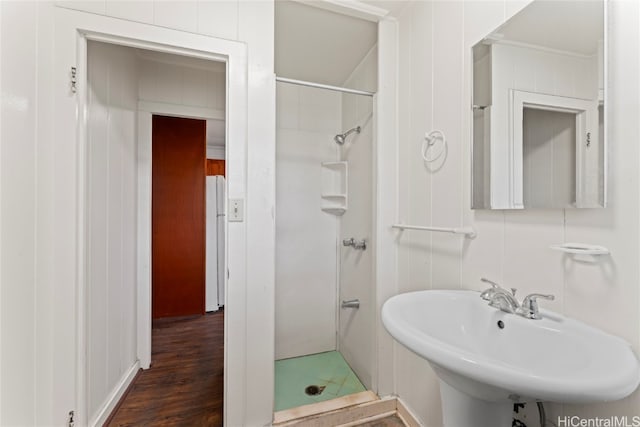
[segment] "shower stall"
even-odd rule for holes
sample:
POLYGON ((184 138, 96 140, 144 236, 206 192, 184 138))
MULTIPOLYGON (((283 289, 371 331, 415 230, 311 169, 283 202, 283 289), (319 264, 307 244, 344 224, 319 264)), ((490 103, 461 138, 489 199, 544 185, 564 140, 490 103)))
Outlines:
POLYGON ((372 389, 375 364, 374 333, 375 324, 374 249, 373 219, 375 190, 374 157, 374 93, 376 85, 377 52, 374 46, 361 60, 343 86, 360 90, 344 89, 320 84, 280 79, 276 86, 276 146, 276 239, 275 398, 274 411, 280 411, 372 389))
POLYGON ((373 362, 373 267, 372 248, 375 243, 372 232, 373 188, 372 154, 373 150, 373 98, 283 83, 277 83, 277 126, 276 184, 277 202, 276 241, 276 411, 338 397, 371 389, 373 362), (341 131, 349 121, 360 123, 346 132, 341 131), (325 209, 327 199, 334 204, 325 209))

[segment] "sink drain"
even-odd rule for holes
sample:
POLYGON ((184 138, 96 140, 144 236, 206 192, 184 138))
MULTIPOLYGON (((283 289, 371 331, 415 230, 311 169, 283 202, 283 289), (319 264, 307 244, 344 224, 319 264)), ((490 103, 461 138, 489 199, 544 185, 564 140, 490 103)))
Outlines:
POLYGON ((321 394, 325 387, 323 385, 322 387, 315 385, 310 385, 305 388, 305 394, 309 395, 310 396, 315 396, 321 394))

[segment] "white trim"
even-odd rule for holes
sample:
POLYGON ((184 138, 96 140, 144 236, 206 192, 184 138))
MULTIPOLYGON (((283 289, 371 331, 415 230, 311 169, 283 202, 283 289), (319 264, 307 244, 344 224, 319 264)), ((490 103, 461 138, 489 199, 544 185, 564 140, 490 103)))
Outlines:
POLYGON ((604 0, 603 5, 604 14, 603 45, 603 88, 604 94, 602 98, 599 95, 599 99, 603 99, 604 105, 603 142, 603 153, 605 153, 605 157, 603 160, 603 184, 602 207, 607 207, 608 203, 608 175, 610 154, 608 150, 609 131, 609 114, 611 105, 609 97, 609 88, 608 84, 609 72, 609 10, 609 0, 604 0))
POLYGON ((207 159, 218 160, 225 160, 225 146, 213 146, 209 145, 206 149, 206 153, 207 159))
POLYGON ((151 188, 152 156, 151 150, 152 132, 152 113, 138 110, 137 168, 137 222, 136 226, 137 232, 137 270, 136 308, 137 324, 137 342, 136 353, 142 369, 149 369, 151 361, 151 351, 152 347, 151 332, 152 325, 151 318, 152 303, 151 296, 151 188))
POLYGON ((380 22, 383 18, 389 14, 389 10, 375 6, 355 0, 324 0, 320 1, 314 0, 293 0, 306 5, 341 14, 374 22, 380 22))
MULTIPOLYGON (((248 69, 246 44, 242 43, 62 8, 56 8, 56 49, 59 54, 54 71, 56 114, 57 124, 55 134, 56 153, 54 198, 61 201, 54 212, 56 224, 56 275, 53 279, 58 286, 58 297, 62 300, 75 302, 75 311, 62 304, 55 308, 56 328, 54 333, 56 341, 54 366, 58 366, 57 377, 77 379, 68 390, 61 390, 56 399, 65 408, 75 408, 77 425, 86 425, 88 420, 85 392, 87 378, 86 373, 85 291, 86 277, 83 248, 87 233, 84 227, 86 166, 85 147, 87 67, 86 52, 87 39, 133 47, 226 62, 227 78, 226 133, 230 142, 227 146, 227 161, 233 166, 227 175, 228 197, 242 199, 246 198, 247 179, 248 69), (69 94, 69 68, 72 64, 77 67, 77 95, 69 94)), ((238 222, 228 227, 227 256, 229 268, 234 273, 226 284, 225 346, 224 415, 226 425, 242 425, 248 386, 245 381, 247 321, 244 308, 246 293, 246 222, 238 222)), ((137 317, 145 317, 143 305, 137 317)))
POLYGON ((375 131, 374 136, 376 152, 375 157, 376 204, 375 209, 374 235, 376 240, 375 249, 375 319, 374 323, 375 343, 375 365, 373 380, 374 391, 381 395, 396 393, 394 342, 383 326, 380 317, 382 304, 390 297, 397 293, 397 250, 396 233, 388 226, 396 220, 398 213, 398 126, 397 122, 398 108, 397 80, 398 76, 398 23, 393 17, 387 17, 379 22, 378 39, 378 90, 374 100, 375 131))
MULTIPOLYGON (((2 316, 0 316, 0 363, 0 367, 4 366, 2 363, 3 356, 3 352, 1 350, 4 347, 5 343, 3 340, 2 316)), ((0 387, 0 420, 2 420, 3 407, 2 392, 3 387, 0 387)), ((2 148, 2 114, 0 114, 0 151, 2 148)), ((3 198, 0 190, 0 225, 1 223, 2 202, 3 198)), ((0 81, 2 81, 2 59, 3 55, 0 55, 0 81)), ((3 285, 4 284, 0 283, 0 308, 2 305, 2 293, 3 285)), ((0 4, 0 28, 2 21, 2 12, 3 8, 0 4)), ((0 241, 2 238, 2 229, 0 226, 0 241)), ((4 258, 1 257, 1 244, 0 247, 0 260, 4 258)), ((2 271, 2 266, 0 262, 0 274, 2 271)), ((2 180, 0 179, 0 188, 2 188, 1 183, 2 180)), ((36 137, 39 137, 38 133, 36 133, 36 137)), ((37 365, 33 368, 37 369, 37 365)), ((36 316, 36 321, 38 319, 36 316)))
POLYGON ((89 389, 88 384, 87 369, 88 363, 87 356, 89 345, 87 337, 87 314, 90 297, 86 284, 89 276, 88 265, 88 258, 85 248, 89 245, 85 244, 90 238, 87 228, 89 222, 87 217, 89 210, 87 206, 88 200, 86 182, 88 182, 87 122, 88 92, 88 66, 87 39, 81 36, 76 38, 77 64, 83 64, 82 71, 78 70, 79 77, 77 87, 78 115, 76 123, 76 148, 77 152, 76 165, 76 193, 77 201, 76 210, 77 214, 76 255, 76 290, 77 294, 76 301, 77 312, 76 325, 77 347, 77 370, 82 371, 76 377, 76 397, 77 407, 75 414, 77 419, 79 410, 84 413, 83 419, 89 416, 87 409, 88 401, 87 390, 89 389))
MULTIPOLYGON (((185 35, 182 31, 169 29, 130 21, 120 21, 118 22, 126 26, 138 25, 142 26, 132 32, 130 36, 119 36, 111 33, 95 31, 90 31, 82 30, 87 26, 78 27, 78 31, 86 35, 89 40, 146 50, 156 51, 165 53, 192 57, 219 62, 226 62, 227 56, 214 53, 204 50, 206 43, 195 43, 190 47, 180 47, 178 43, 172 43, 170 37, 162 37, 162 42, 156 40, 160 34, 167 30, 173 33, 185 35), (143 30, 141 32, 148 33, 150 30, 157 34, 148 34, 137 36, 139 30, 143 30)), ((66 10, 70 13, 87 15, 87 13, 73 10, 66 10)), ((98 19, 117 19, 104 16, 99 16, 91 15, 98 19)), ((188 33, 185 33, 197 37, 206 37, 211 39, 215 38, 188 33)), ((221 39, 216 39, 223 42, 238 43, 221 39)), ((106 27, 102 31, 109 31, 106 27)))
POLYGON ((139 362, 137 360, 125 373, 120 380, 115 388, 110 394, 96 415, 95 418, 90 421, 88 425, 92 427, 104 425, 108 418, 136 376, 136 375, 140 368, 139 362))
POLYGON ((140 50, 136 52, 138 58, 142 60, 147 61, 164 64, 175 65, 188 68, 204 70, 213 73, 224 73, 226 68, 223 61, 211 61, 203 62, 203 61, 182 55, 178 56, 170 56, 147 50, 140 50))
POLYGON ((585 164, 586 160, 586 135, 590 134, 597 138, 598 120, 598 101, 585 99, 567 97, 509 89, 509 128, 511 145, 509 163, 509 204, 511 208, 524 209, 523 179, 524 175, 523 156, 523 125, 524 109, 527 108, 575 114, 576 118, 575 130, 576 142, 576 206, 584 206, 587 202, 586 189, 591 187, 585 183, 587 168, 585 164))
POLYGON ((493 44, 497 44, 511 46, 528 49, 559 55, 572 57, 584 59, 592 58, 597 54, 584 54, 572 51, 557 49, 552 48, 544 46, 516 41, 512 40, 501 39, 494 42, 493 44))
POLYGON ((207 108, 161 102, 140 100, 138 103, 138 110, 149 112, 155 114, 165 114, 178 117, 195 118, 214 120, 225 120, 226 115, 224 110, 213 109, 207 108))

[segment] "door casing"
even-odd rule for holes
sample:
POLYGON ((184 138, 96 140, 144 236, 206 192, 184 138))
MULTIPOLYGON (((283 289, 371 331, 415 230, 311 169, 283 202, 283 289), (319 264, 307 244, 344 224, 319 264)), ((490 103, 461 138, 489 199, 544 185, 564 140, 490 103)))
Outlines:
MULTIPOLYGON (((228 198, 246 199, 247 181, 247 48, 243 43, 195 34, 56 7, 55 16, 55 38, 56 56, 53 73, 56 127, 54 136, 56 148, 55 199, 60 201, 55 212, 58 231, 53 239, 60 257, 55 278, 58 296, 71 304, 54 310, 56 353, 55 357, 56 377, 66 379, 67 387, 56 389, 57 401, 65 408, 75 408, 75 421, 81 426, 89 423, 86 405, 86 293, 87 285, 85 248, 87 236, 86 222, 87 134, 87 41, 90 40, 222 62, 226 63, 226 133, 228 137, 226 156, 231 172, 227 178, 228 198), (75 91, 71 90, 70 66, 75 67, 74 86, 75 91)), ((225 340, 224 409, 225 425, 242 424, 246 393, 244 381, 229 382, 230 378, 242 378, 245 368, 245 328, 244 304, 246 289, 246 222, 237 222, 227 228, 227 266, 235 273, 226 280, 225 340), (230 334, 236 338, 229 341, 230 334)), ((151 353, 150 261, 142 250, 138 252, 137 305, 138 356, 151 353)), ((138 247, 143 250, 151 231, 140 224, 140 212, 138 212, 138 247)), ((146 171, 139 167, 138 178, 146 171)))

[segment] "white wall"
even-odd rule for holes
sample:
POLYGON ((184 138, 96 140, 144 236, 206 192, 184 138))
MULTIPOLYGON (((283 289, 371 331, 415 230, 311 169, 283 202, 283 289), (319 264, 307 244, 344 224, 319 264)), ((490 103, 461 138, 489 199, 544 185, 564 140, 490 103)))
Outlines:
MULTIPOLYGON (((66 162, 59 159, 66 152, 49 144, 55 130, 53 74, 38 71, 71 65, 55 63, 54 4, 50 2, 1 2, 0 7, 2 39, 1 44, 2 141, 0 147, 0 233, 2 240, 0 263, 1 290, 0 339, 1 354, 0 424, 19 425, 64 425, 69 411, 79 402, 74 397, 74 380, 64 373, 73 372, 77 359, 70 356, 69 345, 75 332, 62 330, 56 320, 75 317, 74 300, 65 300, 66 293, 60 290, 62 280, 69 284, 68 271, 72 271, 75 260, 53 247, 54 239, 74 238, 57 214, 66 201, 53 198, 53 177, 66 162)), ((265 425, 271 422, 273 402, 273 331, 275 164, 275 84, 273 73, 273 3, 269 1, 155 1, 127 2, 99 0, 59 2, 55 5, 188 32, 245 42, 248 49, 248 99, 236 100, 246 106, 248 113, 248 138, 246 224, 248 248, 246 254, 246 307, 236 307, 229 330, 239 332, 228 337, 231 347, 244 349, 235 359, 231 376, 229 403, 225 416, 230 425, 265 425)), ((245 277, 245 272, 230 271, 236 277, 245 277)), ((71 171, 62 177, 74 179, 71 171)))
POLYGON ((208 145, 206 154, 207 158, 208 159, 225 160, 225 149, 224 147, 214 146, 209 146, 208 145))
POLYGON ((277 83, 276 203, 278 211, 276 225, 276 270, 275 331, 276 359, 292 357, 332 350, 336 350, 336 327, 338 218, 334 215, 321 210, 322 178, 321 162, 333 162, 338 160, 338 147, 333 140, 334 136, 341 131, 341 95, 336 92, 281 83, 277 83))
POLYGON ((224 114, 225 108, 225 89, 226 83, 224 66, 209 65, 206 61, 166 54, 156 54, 140 53, 139 58, 139 101, 157 102, 190 107, 198 107, 211 110, 218 114, 224 114))
MULTIPOLYGON (((491 46, 491 81, 490 85, 491 93, 490 139, 484 143, 490 143, 490 190, 491 206, 498 209, 513 206, 511 185, 518 186, 518 179, 512 183, 512 169, 520 170, 521 166, 514 162, 510 154, 519 148, 513 148, 514 143, 510 133, 513 126, 510 115, 511 103, 511 89, 558 96, 594 100, 593 108, 597 108, 598 86, 598 71, 597 54, 591 57, 550 51, 531 47, 516 46, 508 44, 497 43, 491 46)), ((534 207, 545 206, 560 207, 557 200, 544 200, 538 199, 528 201, 541 203, 530 205, 534 207)), ((598 145, 597 136, 593 135, 594 148, 598 145)), ((560 181, 553 184, 561 186, 567 184, 560 181)), ((573 200, 569 199, 564 205, 568 205, 573 200)))
MULTIPOLYGON (((609 61, 609 205, 606 209, 496 211, 470 210, 470 89, 472 62, 470 47, 527 3, 499 1, 438 2, 415 2, 399 16, 400 57, 399 62, 400 148, 399 204, 400 219, 410 223, 440 226, 473 226, 479 235, 475 240, 464 240, 456 236, 405 232, 398 246, 398 286, 400 292, 423 289, 448 288, 483 289, 479 279, 484 276, 520 290, 519 295, 535 292, 556 294, 556 299, 545 306, 627 339, 640 354, 639 229, 639 202, 638 149, 640 104, 638 78, 640 71, 639 7, 635 2, 609 1, 610 20, 609 61), (431 172, 426 169, 419 152, 424 131, 442 129, 449 140, 448 158, 440 170, 431 172), (549 245, 566 241, 600 244, 610 248, 612 255, 591 264, 581 264, 548 249, 549 245)), ((395 343, 396 392, 427 426, 441 426, 440 398, 436 378, 426 362, 395 343)), ((640 393, 636 392, 625 401, 581 406, 550 405, 550 418, 560 414, 588 416, 638 415, 640 393)))
POLYGON ((35 364, 37 343, 35 330, 36 324, 36 198, 37 177, 36 144, 38 130, 34 125, 37 107, 36 34, 30 30, 38 23, 37 3, 1 2, 0 7, 0 80, 1 90, 0 119, 0 347, 0 425, 34 425, 37 418, 32 406, 38 394, 34 385, 36 380, 35 364))
POLYGON ((525 207, 560 208, 573 206, 576 201, 576 116, 571 113, 564 113, 525 108, 523 112, 523 124, 522 128, 523 144, 523 201, 525 207))
POLYGON ((207 142, 206 155, 208 159, 225 159, 225 146, 213 145, 209 138, 214 137, 223 141, 227 138, 224 136, 226 100, 226 84, 225 67, 223 63, 214 63, 205 60, 173 55, 138 51, 139 83, 138 99, 142 110, 155 108, 154 112, 161 111, 175 111, 175 114, 198 118, 207 118, 207 142))
POLYGON ((136 189, 137 115, 139 101, 168 104, 180 114, 180 106, 187 113, 198 114, 198 108, 210 110, 224 118, 225 100, 225 82, 224 67, 198 60, 173 55, 152 53, 109 44, 90 42, 88 50, 89 80, 88 113, 89 203, 87 228, 89 232, 88 257, 87 324, 87 402, 89 420, 99 420, 105 408, 110 409, 112 397, 126 381, 136 361, 136 313, 135 224, 137 201, 136 189))
MULTIPOLYGON (((340 219, 340 241, 345 238, 366 239, 368 248, 364 251, 340 245, 340 268, 339 301, 351 299, 360 299, 360 309, 339 309, 338 347, 341 353, 367 389, 372 387, 375 358, 374 343, 375 308, 374 269, 375 240, 373 230, 373 223, 375 184, 373 167, 375 150, 373 133, 374 125, 372 97, 342 93, 342 132, 357 126, 361 126, 361 134, 352 134, 341 148, 341 160, 348 162, 349 170, 348 181, 349 199, 349 209, 340 219)), ((375 89, 377 82, 377 47, 374 47, 363 59, 343 85, 347 87, 375 89)))
POLYGON ((89 420, 95 419, 108 402, 108 398, 136 362, 136 237, 136 153, 138 82, 137 56, 132 49, 101 43, 90 42, 88 46, 88 148, 88 195, 87 294, 87 402, 89 420))
POLYGON ((597 99, 598 91, 598 70, 597 55, 589 56, 567 53, 549 51, 542 48, 517 46, 506 43, 497 43, 490 46, 491 50, 491 105, 495 106, 499 104, 505 110, 508 103, 509 90, 513 89, 559 96, 587 99, 597 99))

